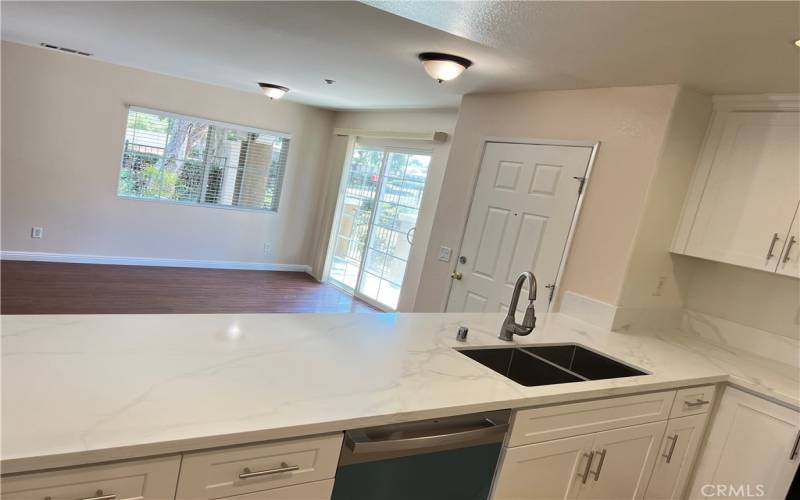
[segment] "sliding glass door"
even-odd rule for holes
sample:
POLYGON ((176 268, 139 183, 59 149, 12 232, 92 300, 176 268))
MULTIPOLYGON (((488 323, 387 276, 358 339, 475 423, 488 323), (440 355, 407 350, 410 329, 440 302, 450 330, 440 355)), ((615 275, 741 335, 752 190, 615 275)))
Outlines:
POLYGON ((331 282, 364 300, 385 309, 396 310, 410 252, 431 157, 429 152, 387 147, 367 146, 356 144, 340 196, 339 217, 335 228, 329 276, 331 282))

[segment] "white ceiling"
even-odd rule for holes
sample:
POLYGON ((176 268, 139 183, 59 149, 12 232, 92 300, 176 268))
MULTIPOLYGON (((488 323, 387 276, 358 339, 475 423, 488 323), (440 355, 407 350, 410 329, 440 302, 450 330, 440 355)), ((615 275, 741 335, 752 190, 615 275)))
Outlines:
POLYGON ((797 92, 800 84, 800 50, 791 43, 800 36, 800 2, 366 2, 379 8, 352 2, 2 2, 2 39, 34 45, 44 42, 92 52, 97 59, 258 93, 257 80, 290 86, 289 100, 338 109, 438 107, 456 107, 463 93, 533 89, 563 89, 668 83, 683 83, 711 94, 777 92, 797 92), (456 81, 438 85, 424 73, 415 55, 422 51, 447 51, 472 59, 476 64, 456 81), (330 87, 323 82, 325 77, 338 81, 330 87))

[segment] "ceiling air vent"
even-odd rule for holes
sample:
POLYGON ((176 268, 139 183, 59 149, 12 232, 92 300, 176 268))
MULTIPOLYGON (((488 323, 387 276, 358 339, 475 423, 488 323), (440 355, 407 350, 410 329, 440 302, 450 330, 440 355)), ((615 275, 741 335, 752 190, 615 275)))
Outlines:
POLYGON ((92 56, 92 54, 88 52, 78 50, 46 43, 42 42, 44 43, 40 43, 41 46, 50 49, 57 50, 69 53, 74 54, 85 56, 92 56))

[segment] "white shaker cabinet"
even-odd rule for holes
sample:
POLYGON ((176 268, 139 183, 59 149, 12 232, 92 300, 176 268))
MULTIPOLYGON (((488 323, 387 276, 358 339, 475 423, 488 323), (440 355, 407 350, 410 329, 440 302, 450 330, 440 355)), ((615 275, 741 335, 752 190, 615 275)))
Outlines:
POLYGON ((683 493, 692 470, 692 466, 706 426, 707 414, 698 414, 690 416, 682 417, 670 420, 661 443, 661 448, 657 456, 654 469, 645 493, 645 499, 650 500, 683 498, 683 493))
POLYGON ((798 441, 800 437, 800 413, 728 386, 724 393, 696 471, 689 498, 727 497, 731 498, 758 497, 768 499, 781 499, 785 498, 800 461, 798 457, 798 441))
POLYGON ((798 204, 793 221, 787 236, 785 245, 778 261, 777 272, 789 276, 800 277, 800 206, 798 204))
MULTIPOLYGON (((716 111, 697 166, 672 247, 672 252, 773 272, 778 270, 800 197, 800 113, 796 110, 767 111, 761 110, 730 110, 716 111)), ((790 265, 784 272, 791 273, 790 265)))

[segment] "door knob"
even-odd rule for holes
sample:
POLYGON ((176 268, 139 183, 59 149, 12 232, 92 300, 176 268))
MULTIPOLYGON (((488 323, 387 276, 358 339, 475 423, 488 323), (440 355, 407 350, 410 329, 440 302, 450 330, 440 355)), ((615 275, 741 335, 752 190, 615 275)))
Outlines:
POLYGON ((461 280, 463 276, 461 272, 455 271, 452 273, 451 274, 451 278, 457 280, 461 280))

